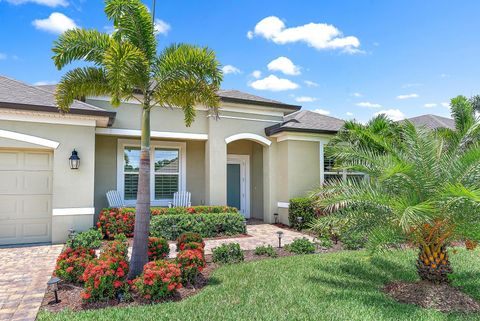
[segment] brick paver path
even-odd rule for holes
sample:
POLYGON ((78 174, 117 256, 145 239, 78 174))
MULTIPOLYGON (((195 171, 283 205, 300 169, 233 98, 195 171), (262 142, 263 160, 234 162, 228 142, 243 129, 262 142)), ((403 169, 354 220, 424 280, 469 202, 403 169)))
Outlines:
POLYGON ((6 248, 0 248, 0 320, 35 320, 39 308, 42 302, 47 285, 46 284, 51 276, 55 266, 55 262, 64 245, 43 245, 41 246, 18 247, 6 248))

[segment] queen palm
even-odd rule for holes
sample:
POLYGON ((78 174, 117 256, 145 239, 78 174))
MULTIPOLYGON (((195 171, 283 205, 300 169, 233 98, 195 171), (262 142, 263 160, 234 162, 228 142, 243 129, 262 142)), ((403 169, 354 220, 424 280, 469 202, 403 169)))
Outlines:
POLYGON ((370 246, 374 249, 389 247, 392 243, 408 242, 419 248, 417 268, 420 279, 438 283, 447 282, 451 269, 447 248, 453 240, 480 240, 480 144, 478 140, 461 150, 454 148, 446 149, 444 140, 439 138, 435 133, 426 129, 417 129, 407 121, 400 129, 401 141, 387 143, 387 152, 380 151, 375 146, 354 144, 347 142, 335 146, 331 151, 342 168, 368 173, 370 180, 335 182, 321 188, 314 193, 318 206, 331 213, 336 218, 348 219, 349 224, 368 235, 370 246))
POLYGON ((144 264, 148 262, 147 249, 150 215, 150 113, 154 106, 180 107, 184 113, 185 124, 189 127, 195 117, 195 105, 206 105, 216 114, 220 99, 216 94, 222 79, 222 74, 214 52, 208 49, 185 44, 177 44, 168 47, 157 54, 157 46, 152 19, 146 6, 138 0, 106 0, 105 12, 108 19, 113 21, 114 31, 111 35, 96 30, 74 29, 67 31, 58 38, 53 47, 55 65, 59 69, 75 61, 88 62, 87 66, 74 68, 64 75, 57 87, 56 96, 57 103, 60 109, 67 112, 74 98, 88 96, 109 95, 113 106, 119 106, 122 100, 135 100, 140 103, 142 116, 141 131, 141 148, 133 248, 130 266, 129 279, 141 273, 144 264))

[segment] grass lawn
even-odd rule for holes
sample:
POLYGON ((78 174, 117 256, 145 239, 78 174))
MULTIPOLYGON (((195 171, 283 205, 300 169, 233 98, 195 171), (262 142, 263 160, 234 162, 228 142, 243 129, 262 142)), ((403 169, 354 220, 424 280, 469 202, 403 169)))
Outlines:
MULTIPOLYGON (((299 256, 253 262, 221 267, 214 272, 210 285, 197 295, 180 302, 172 302, 148 306, 124 308, 114 308, 76 313, 66 311, 58 314, 42 312, 36 320, 129 320, 133 321, 142 320, 330 320, 370 320, 374 321, 387 320, 480 320, 480 314, 445 314, 395 302, 380 291, 384 284, 396 280, 413 281, 417 279, 414 267, 415 253, 411 251, 395 251, 370 257, 366 251, 346 251, 335 253, 299 256)), ((480 250, 469 252, 461 249, 457 255, 451 255, 455 273, 453 285, 463 287, 463 291, 480 301, 480 250)))

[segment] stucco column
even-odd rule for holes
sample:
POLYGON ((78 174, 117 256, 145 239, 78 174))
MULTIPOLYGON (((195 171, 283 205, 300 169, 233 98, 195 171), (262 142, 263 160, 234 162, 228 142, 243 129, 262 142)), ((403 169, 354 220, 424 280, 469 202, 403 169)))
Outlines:
POLYGON ((276 196, 277 194, 276 173, 277 175, 276 166, 276 149, 277 145, 275 141, 269 146, 263 146, 263 176, 264 198, 264 213, 263 220, 268 223, 274 222, 273 214, 276 210, 278 201, 276 196))
POLYGON ((227 201, 226 184, 227 150, 224 136, 217 132, 214 127, 219 124, 212 124, 212 120, 210 119, 210 124, 209 138, 205 145, 205 173, 206 205, 226 205, 227 201))

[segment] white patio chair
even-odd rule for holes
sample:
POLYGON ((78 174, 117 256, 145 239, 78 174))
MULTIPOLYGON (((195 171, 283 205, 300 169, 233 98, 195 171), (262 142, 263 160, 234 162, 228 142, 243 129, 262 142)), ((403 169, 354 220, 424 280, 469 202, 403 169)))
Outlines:
POLYGON ((117 190, 111 190, 107 192, 106 195, 108 201, 109 207, 117 208, 121 208, 125 207, 125 204, 120 194, 117 190))
POLYGON ((173 202, 169 202, 169 208, 176 207, 190 207, 191 205, 191 193, 187 191, 181 191, 174 193, 174 195, 173 202))

